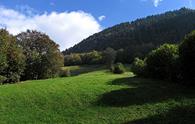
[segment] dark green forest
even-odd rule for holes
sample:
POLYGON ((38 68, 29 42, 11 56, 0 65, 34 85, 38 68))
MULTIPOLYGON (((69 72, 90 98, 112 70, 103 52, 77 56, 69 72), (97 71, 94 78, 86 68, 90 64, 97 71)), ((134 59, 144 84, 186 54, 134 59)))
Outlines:
POLYGON ((93 50, 102 51, 109 47, 120 51, 123 58, 119 58, 125 63, 131 63, 135 57, 139 57, 143 58, 148 52, 156 48, 165 43, 178 43, 182 40, 184 36, 192 31, 195 27, 195 10, 184 8, 179 9, 181 10, 170 11, 163 14, 149 16, 145 18, 134 20, 136 21, 122 23, 112 27, 104 30, 91 36, 72 47, 62 52, 66 55, 72 53, 78 53, 89 52, 93 50))

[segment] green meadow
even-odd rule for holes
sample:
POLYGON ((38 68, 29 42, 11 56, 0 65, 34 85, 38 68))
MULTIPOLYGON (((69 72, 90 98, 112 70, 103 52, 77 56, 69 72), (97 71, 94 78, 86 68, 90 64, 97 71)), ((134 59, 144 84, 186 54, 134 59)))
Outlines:
POLYGON ((123 74, 113 74, 102 67, 96 66, 73 66, 68 68, 72 69, 73 76, 69 77, 49 79, 45 80, 27 81, 14 84, 0 86, 0 124, 24 124, 28 123, 47 124, 118 124, 194 124, 195 120, 194 116, 195 114, 195 92, 193 89, 181 85, 163 81, 154 80, 139 78, 135 77, 130 71, 123 74))

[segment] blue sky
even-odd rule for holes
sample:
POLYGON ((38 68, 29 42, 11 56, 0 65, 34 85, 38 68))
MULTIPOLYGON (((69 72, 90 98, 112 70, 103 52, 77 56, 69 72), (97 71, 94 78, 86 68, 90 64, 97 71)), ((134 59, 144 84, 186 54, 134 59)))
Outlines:
POLYGON ((195 8, 195 0, 1 0, 0 3, 1 8, 0 15, 0 27, 6 27, 11 33, 16 34, 27 29, 27 28, 39 30, 46 33, 54 40, 61 45, 60 49, 64 49, 74 45, 74 44, 79 42, 83 39, 94 33, 98 32, 106 28, 122 22, 131 21, 143 17, 154 14, 162 13, 166 11, 178 9, 182 7, 195 8))

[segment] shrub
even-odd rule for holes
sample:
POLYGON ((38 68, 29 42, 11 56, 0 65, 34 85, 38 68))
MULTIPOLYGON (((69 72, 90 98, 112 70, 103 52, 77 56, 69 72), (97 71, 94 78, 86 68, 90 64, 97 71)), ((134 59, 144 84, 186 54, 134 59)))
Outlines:
POLYGON ((93 52, 84 53, 80 54, 82 62, 82 64, 89 64, 87 65, 92 64, 99 64, 103 63, 103 58, 101 52, 95 51, 91 51, 93 52))
POLYGON ((6 80, 7 78, 3 76, 0 75, 0 84, 3 84, 6 80))
POLYGON ((65 55, 64 58, 64 65, 66 66, 77 65, 81 65, 82 63, 81 57, 80 54, 72 54, 68 55, 65 55))
POLYGON ((125 69, 122 63, 118 63, 116 64, 111 67, 111 71, 116 74, 121 74, 125 72, 125 69))
POLYGON ((138 58, 135 58, 135 59, 131 67, 131 71, 138 76, 145 76, 146 75, 145 68, 146 66, 145 61, 138 58))
POLYGON ((172 80, 173 75, 172 73, 174 69, 175 65, 174 65, 178 59, 177 59, 179 55, 178 54, 178 47, 177 45, 165 44, 154 50, 150 53, 149 54, 146 59, 146 72, 149 77, 155 78, 168 80, 172 80))
POLYGON ((186 36, 184 40, 179 47, 179 52, 180 56, 181 64, 182 75, 185 81, 185 83, 191 84, 195 84, 195 31, 192 32, 186 36))
POLYGON ((67 77, 71 76, 71 74, 70 69, 61 69, 60 72, 59 76, 62 77, 67 77))

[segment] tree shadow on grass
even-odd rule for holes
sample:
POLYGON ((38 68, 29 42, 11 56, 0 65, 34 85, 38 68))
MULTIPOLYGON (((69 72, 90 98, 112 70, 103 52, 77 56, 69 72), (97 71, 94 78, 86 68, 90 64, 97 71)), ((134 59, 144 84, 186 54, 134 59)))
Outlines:
POLYGON ((164 101, 170 99, 180 100, 182 98, 195 98, 195 94, 194 90, 185 89, 183 86, 171 83, 167 83, 162 81, 155 80, 143 79, 135 77, 131 77, 133 78, 123 78, 115 80, 111 82, 111 85, 127 85, 130 87, 117 90, 116 90, 103 94, 97 103, 100 105, 105 106, 123 107, 133 105, 141 105, 149 103, 155 103, 164 101))
POLYGON ((141 86, 145 85, 149 85, 147 84, 152 85, 153 84, 154 85, 158 83, 166 83, 164 81, 152 79, 141 78, 134 76, 136 77, 130 77, 117 79, 112 81, 111 83, 110 81, 110 85, 126 85, 133 86, 137 86, 141 85, 141 86))
POLYGON ((123 124, 194 124, 195 122, 195 105, 190 105, 188 106, 180 106, 170 109, 168 112, 162 113, 159 114, 151 117, 146 118, 133 121, 130 121, 123 124))

